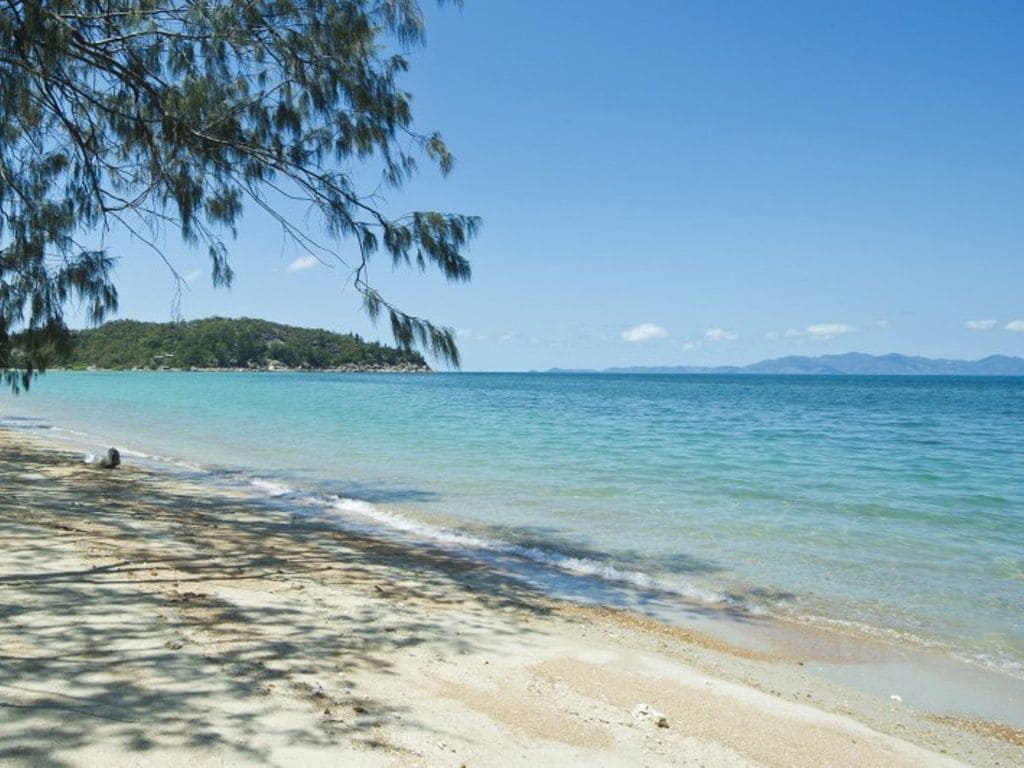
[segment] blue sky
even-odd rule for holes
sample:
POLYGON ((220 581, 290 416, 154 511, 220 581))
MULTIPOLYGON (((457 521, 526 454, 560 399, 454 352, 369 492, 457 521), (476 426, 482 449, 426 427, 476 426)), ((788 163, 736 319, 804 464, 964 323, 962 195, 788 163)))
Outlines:
MULTIPOLYGON (((475 277, 470 284, 447 285, 437 274, 395 273, 382 260, 370 274, 377 287, 405 309, 459 329, 465 370, 743 363, 774 356, 859 351, 974 358, 994 353, 1024 354, 1024 4, 1017 2, 803 3, 563 0, 466 0, 463 10, 427 4, 429 46, 412 52, 406 87, 414 93, 418 128, 440 130, 458 158, 455 172, 445 180, 427 166, 406 191, 387 195, 391 211, 430 208, 480 214, 485 227, 470 251, 475 277)), ((172 241, 165 244, 180 272, 194 277, 180 304, 184 317, 250 316, 389 338, 366 322, 341 268, 288 269, 301 255, 252 209, 230 249, 237 279, 230 292, 210 288, 206 262, 172 241)), ((170 319, 173 285, 164 265, 140 245, 115 237, 122 318, 170 319)))

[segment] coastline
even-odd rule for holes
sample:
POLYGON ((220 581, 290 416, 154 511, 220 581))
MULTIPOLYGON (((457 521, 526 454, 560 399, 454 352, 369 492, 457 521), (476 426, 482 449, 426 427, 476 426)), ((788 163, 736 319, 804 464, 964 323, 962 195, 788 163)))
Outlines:
POLYGON ((484 565, 443 553, 343 531, 253 502, 239 495, 131 466, 110 474, 85 467, 79 457, 32 436, 0 429, 0 517, 6 549, 0 580, 8 610, 0 629, 5 664, 0 672, 0 759, 20 764, 216 764, 240 764, 473 765, 538 763, 766 765, 1009 765, 1024 756, 1024 733, 1010 726, 925 713, 815 674, 803 658, 753 651, 691 629, 670 626, 630 613, 557 601, 484 565))
POLYGON ((324 368, 304 367, 291 367, 280 364, 271 364, 261 367, 196 367, 182 368, 170 366, 163 366, 156 368, 103 368, 95 366, 81 368, 51 367, 45 372, 98 373, 131 373, 170 372, 215 373, 404 373, 432 373, 436 372, 428 365, 418 365, 406 363, 397 365, 385 364, 348 364, 340 366, 324 368))

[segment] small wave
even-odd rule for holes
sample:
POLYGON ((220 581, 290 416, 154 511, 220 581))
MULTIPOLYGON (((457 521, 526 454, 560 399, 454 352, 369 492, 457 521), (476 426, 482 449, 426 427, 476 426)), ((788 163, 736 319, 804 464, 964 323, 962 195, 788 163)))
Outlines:
POLYGON ((296 493, 295 489, 281 483, 265 479, 258 477, 249 480, 250 484, 272 498, 277 498, 291 495, 296 493))
MULTIPOLYGON (((364 500, 341 497, 334 497, 327 502, 330 509, 348 516, 354 515, 390 529, 457 551, 461 554, 489 557, 509 557, 554 569, 576 576, 624 584, 647 591, 667 594, 706 604, 741 606, 742 601, 736 597, 704 589, 678 578, 657 575, 607 562, 575 556, 555 550, 523 545, 496 538, 491 538, 460 530, 430 524, 382 509, 364 500)), ((762 612, 758 609, 743 605, 753 612, 762 612)))
POLYGON ((1024 663, 1013 659, 1009 659, 992 655, 988 653, 979 653, 966 657, 960 656, 970 662, 976 663, 1002 673, 1019 679, 1024 680, 1024 663))
POLYGON ((890 627, 883 627, 858 621, 813 615, 797 615, 787 617, 799 623, 827 629, 853 637, 862 638, 899 646, 910 646, 947 655, 969 664, 977 665, 992 671, 1016 678, 1024 680, 1024 663, 1012 658, 982 651, 971 652, 939 639, 925 637, 914 632, 890 627))
POLYGON ((182 460, 175 457, 170 457, 158 454, 152 454, 130 448, 120 448, 121 455, 143 460, 148 463, 159 465, 163 467, 172 467, 181 470, 205 474, 212 474, 209 469, 199 464, 182 460))
POLYGON ((43 430, 51 430, 52 428, 42 420, 28 417, 14 416, 0 417, 0 428, 23 432, 43 430))
POLYGON ((880 627, 862 622, 846 619, 842 619, 809 614, 802 614, 789 617, 800 623, 824 627, 846 634, 890 642, 896 644, 911 644, 923 647, 939 649, 944 647, 940 642, 928 639, 909 631, 893 628, 880 627))
POLYGON ((70 435, 76 438, 92 438, 89 434, 84 432, 65 427, 53 426, 49 428, 55 433, 60 434, 70 435))
POLYGON ((355 532, 379 536, 388 532, 408 537, 413 542, 434 544, 458 555, 493 561, 513 559, 578 577, 625 585, 645 591, 665 594, 704 604, 741 607, 753 614, 765 614, 763 607, 749 605, 739 596, 704 589, 676 577, 656 575, 614 563, 574 555, 552 549, 530 546, 426 522, 382 508, 366 500, 306 491, 275 480, 250 476, 244 481, 258 496, 268 500, 304 507, 311 513, 355 532))

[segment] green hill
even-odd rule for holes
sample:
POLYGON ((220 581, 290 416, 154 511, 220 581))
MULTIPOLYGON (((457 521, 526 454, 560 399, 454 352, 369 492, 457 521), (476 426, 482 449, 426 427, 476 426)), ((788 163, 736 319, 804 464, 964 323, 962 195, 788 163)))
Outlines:
POLYGON ((320 369, 373 370, 383 369, 430 370, 421 355, 412 351, 405 351, 362 340, 358 335, 333 333, 325 330, 299 328, 256 319, 215 318, 175 323, 155 323, 121 320, 110 322, 97 328, 74 332, 70 355, 63 364, 73 368, 95 367, 104 369, 217 368, 265 369, 269 367, 320 369))

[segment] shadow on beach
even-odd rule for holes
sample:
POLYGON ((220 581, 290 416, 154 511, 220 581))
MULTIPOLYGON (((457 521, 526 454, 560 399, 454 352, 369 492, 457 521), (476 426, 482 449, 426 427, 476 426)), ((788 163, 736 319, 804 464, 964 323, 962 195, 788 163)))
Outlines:
POLYGON ((530 634, 529 617, 549 614, 550 604, 524 584, 490 568, 425 548, 421 550, 342 532, 327 525, 253 507, 251 500, 204 496, 156 475, 131 471, 108 473, 85 467, 71 454, 37 450, 0 432, 0 545, 5 553, 0 578, 0 763, 19 761, 38 766, 68 765, 62 755, 103 742, 142 754, 158 748, 219 748, 248 763, 268 762, 259 745, 268 728, 286 729, 287 742, 310 747, 352 742, 376 748, 376 725, 404 714, 355 682, 360 672, 388 675, 395 654, 417 647, 445 657, 472 651, 474 629, 497 630, 490 616, 511 612, 528 620, 502 624, 525 638, 530 634), (316 718, 274 717, 282 709, 316 714, 316 718), (331 586, 346 592, 344 605, 331 604, 331 586), (447 614, 457 608, 459 627, 454 631, 447 614))

